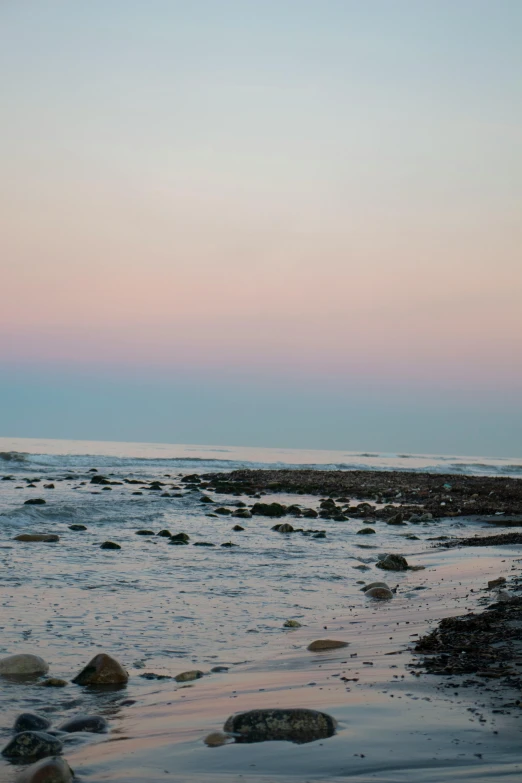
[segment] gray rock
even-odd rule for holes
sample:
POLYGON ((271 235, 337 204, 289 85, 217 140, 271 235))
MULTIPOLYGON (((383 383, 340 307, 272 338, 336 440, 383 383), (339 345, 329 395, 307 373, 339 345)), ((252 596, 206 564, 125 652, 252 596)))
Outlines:
POLYGON ((33 759, 37 759, 62 753, 62 743, 55 737, 43 731, 25 731, 15 735, 11 741, 3 748, 2 755, 6 758, 14 760, 33 759))
POLYGON ((102 716, 98 715, 79 714, 67 720, 58 727, 59 730, 68 733, 81 732, 102 733, 106 731, 108 727, 107 721, 102 716))
POLYGON ((128 682, 128 674, 118 661, 105 653, 100 653, 93 658, 79 673, 72 681, 74 684, 95 686, 102 685, 119 685, 128 682))
POLYGON ((195 680, 200 678, 204 676, 203 672, 199 670, 191 670, 189 671, 183 672, 175 676, 174 679, 178 682, 186 682, 195 680))
POLYGON ((365 596, 371 598, 381 600, 388 600, 393 598, 393 592, 389 588, 385 587, 372 587, 364 591, 365 596))
POLYGON ((16 654, 0 659, 0 675, 13 676, 31 676, 44 674, 48 672, 49 668, 48 664, 39 656, 31 654, 16 654))
POLYGON ((266 741, 285 740, 300 744, 330 737, 335 733, 336 723, 335 719, 325 713, 308 709, 262 709, 239 713, 228 718, 224 726, 224 732, 234 734, 237 742, 253 743, 266 741))
POLYGON ((32 731, 45 730, 51 726, 51 721, 47 718, 33 713, 27 712, 19 715, 15 722, 13 729, 15 733, 18 733, 26 731, 32 731))
POLYGON ((384 558, 380 559, 376 564, 377 567, 384 570, 395 571, 402 571, 408 569, 408 564, 406 559, 402 555, 394 554, 387 554, 384 558))
POLYGON ((105 549, 116 550, 120 550, 121 546, 118 544, 114 542, 110 541, 106 541, 101 544, 100 548, 105 549))

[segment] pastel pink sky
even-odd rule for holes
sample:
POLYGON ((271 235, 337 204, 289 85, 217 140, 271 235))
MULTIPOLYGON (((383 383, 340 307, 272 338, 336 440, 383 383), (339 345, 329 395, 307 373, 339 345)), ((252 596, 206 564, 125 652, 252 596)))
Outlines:
POLYGON ((158 3, 126 13, 126 3, 92 3, 82 9, 59 3, 32 4, 31 14, 14 4, 6 10, 1 61, 6 98, 0 186, 1 218, 0 361, 171 368, 263 370, 362 378, 370 381, 500 385, 504 389, 522 388, 522 245, 519 51, 513 26, 519 19, 516 3, 502 2, 493 17, 486 4, 451 3, 397 4, 393 15, 373 2, 330 4, 324 12, 312 3, 268 2, 260 19, 243 13, 240 3, 226 2, 221 16, 204 1, 205 17, 179 3, 158 3))

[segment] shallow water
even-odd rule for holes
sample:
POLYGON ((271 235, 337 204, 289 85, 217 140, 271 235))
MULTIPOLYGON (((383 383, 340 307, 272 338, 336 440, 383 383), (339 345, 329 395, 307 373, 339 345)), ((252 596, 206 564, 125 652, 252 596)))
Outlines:
MULTIPOLYGON (((404 781, 519 779, 521 768, 515 753, 520 735, 519 708, 510 708, 508 716, 482 707, 482 719, 468 709, 477 709, 477 690, 458 687, 458 677, 443 683, 432 675, 415 676, 411 651, 416 638, 444 615, 464 613, 491 600, 483 590, 488 579, 520 572, 520 547, 439 551, 429 539, 441 535, 470 535, 484 527, 472 520, 448 519, 429 524, 395 527, 374 521, 375 536, 357 536, 365 521, 300 520, 300 525, 327 531, 325 540, 271 531, 274 520, 260 517, 245 520, 206 516, 213 507, 201 504, 199 491, 175 490, 181 474, 196 472, 194 463, 176 467, 113 456, 87 457, 82 464, 62 453, 57 460, 9 460, 2 472, 16 479, 0 483, 0 654, 38 652, 50 663, 52 675, 69 679, 101 649, 117 657, 132 674, 127 688, 99 694, 71 685, 63 689, 44 689, 35 684, 1 682, 2 738, 7 738, 16 713, 29 709, 48 713, 56 723, 78 711, 102 712, 110 722, 111 732, 99 737, 72 737, 65 746, 66 757, 85 781, 164 780, 166 775, 181 779, 332 779, 404 781), (321 707, 341 721, 336 737, 306 746, 278 743, 208 749, 201 741, 207 732, 219 730, 230 713, 243 709, 278 705, 321 707), (106 491, 89 484, 88 467, 97 467, 111 478, 161 479, 177 497, 164 498, 136 485, 117 485, 106 491), (207 676, 189 686, 140 678, 144 672, 171 675, 197 667, 206 672, 218 664, 229 666, 229 672, 207 676), (374 568, 380 552, 402 552, 412 564, 427 566, 424 571, 389 574, 374 568), (384 579, 399 589, 390 603, 374 603, 362 595, 359 582, 384 579), (326 636, 350 641, 348 649, 315 655, 305 651, 309 641, 326 636), (165 538, 136 536, 139 528, 189 533, 190 546, 171 546, 165 538), (19 532, 52 532, 61 535, 58 544, 22 543, 11 540, 19 532), (121 551, 99 550, 106 538, 121 543, 121 551), (286 630, 281 627, 287 617, 301 621, 302 629, 286 630), (44 506, 23 506, 24 500, 44 496, 44 506), (215 542, 215 549, 191 546, 196 540, 215 542), (85 533, 69 530, 73 522, 87 525, 85 533), (26 477, 41 479, 34 488, 26 488, 26 477), (228 540, 240 545, 230 550, 218 546, 228 540), (238 534, 230 530, 237 521, 246 529, 238 534), (56 489, 42 489, 50 481, 56 489)), ((514 697, 488 684, 483 701, 495 698, 500 706, 514 697)), ((277 495, 277 499, 317 508, 318 497, 277 495)), ((13 767, 0 762, 0 781, 13 779, 13 767)), ((218 496, 220 506, 251 499, 218 496)))

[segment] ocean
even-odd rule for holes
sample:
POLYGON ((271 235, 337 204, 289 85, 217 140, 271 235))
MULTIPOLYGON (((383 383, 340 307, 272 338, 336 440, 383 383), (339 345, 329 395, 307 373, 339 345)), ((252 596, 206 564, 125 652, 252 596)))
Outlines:
MULTIPOLYGON (((70 680, 97 652, 107 652, 121 661, 132 677, 123 692, 95 693, 70 684, 65 688, 42 688, 36 683, 0 682, 3 713, 0 740, 7 741, 15 716, 26 709, 44 713, 56 723, 80 711, 102 713, 111 725, 109 735, 67 737, 63 752, 85 783, 101 781, 217 780, 284 781, 339 778, 352 781, 433 781, 516 779, 521 769, 511 753, 512 729, 506 726, 498 738, 492 732, 497 717, 469 725, 472 702, 463 694, 458 708, 428 683, 414 678, 408 644, 443 616, 477 609, 485 599, 481 591, 486 579, 509 574, 516 567, 517 547, 447 551, 435 547, 435 538, 484 532, 483 521, 451 517, 402 528, 380 523, 375 535, 359 535, 362 520, 309 519, 309 527, 324 532, 324 537, 280 535, 272 529, 275 520, 259 516, 241 520, 213 513, 220 504, 234 511, 252 502, 249 497, 210 495, 211 503, 202 503, 202 492, 182 482, 187 474, 267 467, 308 467, 330 470, 397 470, 480 476, 522 476, 522 459, 419 455, 1 438, 0 445, 0 521, 0 656, 32 651, 47 659, 52 675, 70 680), (201 742, 206 733, 221 729, 228 715, 240 709, 276 704, 325 708, 341 722, 336 736, 319 747, 272 743, 270 750, 236 745, 210 749, 201 742), (363 597, 360 584, 383 577, 374 566, 380 554, 389 552, 400 553, 425 570, 390 575, 398 591, 392 600, 376 606, 363 597), (348 640, 350 648, 321 658, 305 652, 309 641, 327 635, 348 640), (34 532, 59 535, 57 544, 16 542, 16 535, 34 532), (209 676, 182 687, 169 677, 194 668, 209 676), (172 546, 161 530, 189 535, 189 545, 172 546), (106 475, 111 485, 92 484, 94 473, 106 475), (120 545, 120 551, 99 548, 107 539, 120 545), (475 754, 487 751, 491 755, 487 768, 475 754), (288 618, 303 626, 295 631, 283 627, 288 618), (465 751, 453 743, 462 728, 465 751), (149 491, 152 480, 162 482, 161 491, 149 491)), ((319 508, 316 496, 267 493, 262 499, 319 508)), ((13 780, 12 766, 0 761, 0 782, 13 780)))

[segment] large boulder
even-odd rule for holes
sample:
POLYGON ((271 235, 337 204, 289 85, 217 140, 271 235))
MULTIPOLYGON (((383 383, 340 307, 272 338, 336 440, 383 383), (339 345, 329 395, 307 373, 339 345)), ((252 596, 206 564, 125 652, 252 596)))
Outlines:
POLYGON ((29 766, 20 773, 15 779, 15 783, 72 783, 73 779, 73 773, 66 761, 63 758, 55 757, 45 758, 29 766))
POLYGON ((15 733, 19 733, 25 731, 45 730, 51 726, 51 721, 47 718, 33 713, 27 712, 19 715, 15 722, 13 729, 15 733))
POLYGON ((377 567, 384 570, 395 571, 403 571, 408 569, 408 564, 406 559, 402 555, 394 554, 387 554, 384 558, 380 559, 376 564, 377 567))
POLYGON ((100 653, 93 658, 79 673, 71 682, 80 685, 120 685, 128 682, 129 676, 127 672, 117 660, 104 653, 100 653))
POLYGON ((48 664, 39 656, 31 654, 16 654, 0 659, 0 675, 13 676, 30 676, 46 674, 49 669, 48 664))
POLYGON ((327 714, 314 710, 299 708, 291 709, 260 709, 236 714, 228 718, 224 726, 224 732, 234 734, 236 741, 249 743, 279 740, 285 740, 300 744, 329 737, 335 734, 336 720, 327 714))
POLYGON ((69 733, 81 732, 102 733, 108 729, 108 724, 104 717, 97 715, 79 714, 67 720, 58 727, 58 730, 69 733))
POLYGON ((36 760, 45 757, 60 754, 62 750, 62 743, 55 737, 42 731, 25 731, 15 735, 9 743, 2 749, 2 755, 7 759, 21 761, 27 759, 32 759, 36 760))

